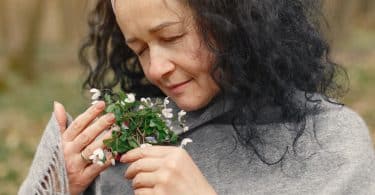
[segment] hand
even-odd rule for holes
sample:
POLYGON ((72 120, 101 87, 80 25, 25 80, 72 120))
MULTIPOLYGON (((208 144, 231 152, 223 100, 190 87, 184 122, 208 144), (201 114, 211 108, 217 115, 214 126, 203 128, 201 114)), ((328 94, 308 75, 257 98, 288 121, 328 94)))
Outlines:
POLYGON ((103 165, 94 164, 88 161, 85 161, 81 156, 81 152, 83 152, 84 156, 89 157, 96 148, 104 148, 103 140, 108 138, 111 136, 111 132, 106 133, 102 138, 95 140, 97 136, 114 123, 115 119, 112 113, 104 115, 97 120, 95 120, 100 113, 105 109, 105 102, 101 101, 96 104, 87 109, 87 110, 76 118, 68 128, 66 128, 66 115, 65 110, 62 104, 56 102, 54 108, 54 112, 59 125, 62 139, 62 143, 67 173, 68 174, 70 194, 74 195, 84 191, 100 172, 106 169, 111 164, 109 160, 103 165))
POLYGON ((199 169, 185 150, 179 147, 165 146, 147 146, 149 147, 137 148, 128 152, 121 157, 120 161, 124 163, 131 163, 124 176, 128 179, 132 179, 132 186, 136 195, 139 194, 146 195, 150 194, 167 195, 173 195, 177 194, 181 195, 185 194, 194 195, 198 195, 205 194, 203 195, 217 194, 210 185, 199 169))

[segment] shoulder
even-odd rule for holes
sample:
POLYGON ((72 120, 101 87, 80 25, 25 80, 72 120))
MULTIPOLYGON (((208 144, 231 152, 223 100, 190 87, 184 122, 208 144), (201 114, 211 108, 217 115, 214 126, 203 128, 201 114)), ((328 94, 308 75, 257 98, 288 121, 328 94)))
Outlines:
POLYGON ((373 145, 370 136, 368 128, 363 119, 354 111, 346 106, 342 105, 335 104, 324 100, 321 101, 319 112, 313 116, 313 120, 314 130, 317 136, 319 142, 321 142, 324 146, 329 148, 333 150, 337 150, 350 155, 354 155, 362 153, 367 153, 367 155, 373 156, 373 145))

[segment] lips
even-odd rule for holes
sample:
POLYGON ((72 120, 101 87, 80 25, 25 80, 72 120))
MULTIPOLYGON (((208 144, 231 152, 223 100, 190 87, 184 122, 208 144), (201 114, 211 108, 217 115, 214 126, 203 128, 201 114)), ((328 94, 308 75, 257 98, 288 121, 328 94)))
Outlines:
POLYGON ((193 79, 191 79, 189 80, 175 84, 167 86, 168 89, 173 93, 177 93, 181 92, 185 85, 191 81, 193 79))

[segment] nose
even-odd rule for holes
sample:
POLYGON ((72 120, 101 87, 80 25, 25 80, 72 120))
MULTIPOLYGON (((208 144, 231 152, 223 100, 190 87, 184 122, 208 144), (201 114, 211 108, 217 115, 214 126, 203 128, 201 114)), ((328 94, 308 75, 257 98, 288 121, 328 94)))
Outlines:
POLYGON ((156 48, 150 48, 149 68, 148 73, 149 76, 151 80, 156 81, 160 80, 166 77, 172 73, 175 68, 175 66, 170 57, 168 54, 168 52, 163 50, 162 48, 156 48))

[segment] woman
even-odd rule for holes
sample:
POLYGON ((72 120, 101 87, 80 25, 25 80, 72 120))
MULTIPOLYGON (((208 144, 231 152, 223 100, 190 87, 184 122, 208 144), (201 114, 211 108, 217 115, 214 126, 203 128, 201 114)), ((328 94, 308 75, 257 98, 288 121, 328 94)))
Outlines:
POLYGON ((100 0, 90 17, 90 35, 80 54, 83 63, 90 68, 90 75, 84 85, 97 88, 112 88, 120 83, 123 90, 134 92, 139 96, 169 96, 178 108, 189 111, 187 121, 190 131, 179 132, 181 137, 191 137, 195 142, 185 149, 169 146, 156 146, 134 149, 123 155, 116 167, 107 162, 103 167, 85 160, 96 148, 104 147, 102 141, 110 135, 94 139, 114 122, 114 116, 109 114, 94 120, 105 108, 104 102, 97 103, 72 121, 61 104, 55 103, 55 111, 42 139, 29 175, 20 190, 20 194, 36 193, 69 194, 279 194, 369 194, 375 191, 374 153, 366 125, 357 114, 332 99, 339 96, 345 90, 346 72, 328 58, 328 46, 318 30, 316 4, 310 1, 250 0, 120 0, 114 1, 100 0), (90 64, 89 55, 94 54, 95 64, 90 64), (109 81, 107 76, 112 73, 114 78, 109 81))

